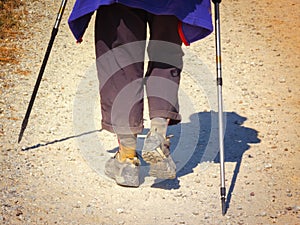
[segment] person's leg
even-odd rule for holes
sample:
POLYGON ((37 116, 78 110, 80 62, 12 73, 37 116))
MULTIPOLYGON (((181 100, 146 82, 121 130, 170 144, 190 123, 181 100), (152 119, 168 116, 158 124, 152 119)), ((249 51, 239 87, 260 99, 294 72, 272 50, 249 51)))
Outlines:
POLYGON ((100 90, 102 121, 102 128, 118 134, 136 134, 141 132, 143 128, 143 67, 146 31, 146 16, 144 10, 134 9, 118 4, 114 4, 107 6, 102 6, 98 9, 97 13, 95 29, 95 39, 98 77, 100 82, 100 90))
POLYGON ((169 147, 170 143, 169 139, 166 135, 168 125, 176 124, 181 121, 181 117, 179 113, 178 94, 180 79, 180 75, 182 68, 182 63, 183 52, 181 48, 182 43, 177 31, 178 19, 173 16, 166 16, 150 14, 148 18, 150 33, 150 41, 147 49, 150 61, 148 65, 146 88, 148 100, 151 123, 151 127, 144 144, 142 152, 143 159, 150 164, 150 175, 164 179, 172 179, 176 177, 176 166, 170 155, 169 147))
POLYGON ((116 180, 118 184, 126 186, 139 186, 138 169, 139 163, 136 154, 136 134, 141 132, 143 128, 143 67, 146 32, 146 13, 142 10, 134 9, 118 4, 106 6, 101 6, 97 12, 95 28, 95 42, 97 62, 97 67, 100 90, 102 121, 102 128, 117 134, 119 145, 119 152, 105 164, 105 173, 110 177, 116 180))
MULTIPOLYGON (((179 113, 178 94, 180 79, 180 75, 183 65, 183 52, 181 48, 182 43, 177 30, 178 20, 175 16, 157 15, 150 14, 149 18, 150 40, 148 47, 149 62, 146 75, 147 77, 146 89, 148 98, 150 119, 163 118, 168 119, 170 125, 176 124, 181 121, 181 117, 179 113)), ((168 121, 158 120, 153 123, 155 124, 164 124, 168 121)))

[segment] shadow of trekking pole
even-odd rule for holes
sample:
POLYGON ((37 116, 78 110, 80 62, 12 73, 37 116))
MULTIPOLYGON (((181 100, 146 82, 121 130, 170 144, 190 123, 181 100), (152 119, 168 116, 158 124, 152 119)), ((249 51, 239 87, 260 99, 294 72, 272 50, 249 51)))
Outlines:
MULTIPOLYGON (((184 127, 189 127, 196 123, 200 124, 200 131, 198 134, 196 147, 187 145, 185 147, 186 149, 193 148, 195 149, 189 159, 181 169, 177 173, 177 178, 193 173, 195 168, 200 164, 208 161, 220 164, 220 156, 218 152, 218 144, 212 136, 217 136, 211 133, 218 131, 213 126, 214 117, 218 117, 217 112, 210 111, 212 112, 201 112, 190 115, 190 122, 178 124, 178 125, 169 127, 168 133, 174 134, 174 138, 172 138, 171 152, 173 153, 176 148, 180 145, 180 138, 182 130, 185 130, 184 127)), ((224 115, 225 121, 224 148, 226 149, 225 162, 232 162, 236 163, 235 167, 226 198, 226 208, 229 208, 232 196, 242 163, 242 159, 245 152, 250 149, 250 144, 255 144, 260 143, 260 139, 258 137, 258 131, 244 126, 242 125, 248 118, 241 116, 234 112, 225 112, 224 115)), ((166 180, 158 184, 155 184, 153 187, 165 189, 176 189, 180 188, 178 179, 174 180, 166 180)), ((181 154, 186 154, 188 150, 180 148, 181 153, 176 155, 174 159, 176 161, 180 160, 182 156, 181 154)), ((251 157, 250 153, 248 157, 251 157)))

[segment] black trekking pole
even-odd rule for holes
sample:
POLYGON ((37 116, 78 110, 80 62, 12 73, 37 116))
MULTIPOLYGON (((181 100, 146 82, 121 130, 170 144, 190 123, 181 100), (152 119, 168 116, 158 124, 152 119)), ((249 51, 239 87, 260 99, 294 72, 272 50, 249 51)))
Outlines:
POLYGON ((21 141, 24 132, 27 126, 29 117, 35 100, 38 90, 39 86, 41 82, 46 65, 52 48, 55 38, 58 32, 58 28, 62 18, 63 12, 64 12, 67 1, 68 0, 62 0, 56 20, 52 31, 50 40, 41 66, 33 91, 27 110, 24 118, 22 124, 21 129, 19 134, 18 143, 21 141))
POLYGON ((222 215, 226 215, 226 194, 225 179, 224 146, 224 137, 223 116, 223 110, 222 89, 222 77, 221 56, 221 51, 220 18, 219 5, 221 2, 221 0, 212 0, 214 4, 215 12, 215 34, 216 56, 216 64, 217 80, 218 102, 218 112, 219 130, 219 134, 220 166, 220 177, 221 185, 220 189, 221 199, 222 211, 222 215))

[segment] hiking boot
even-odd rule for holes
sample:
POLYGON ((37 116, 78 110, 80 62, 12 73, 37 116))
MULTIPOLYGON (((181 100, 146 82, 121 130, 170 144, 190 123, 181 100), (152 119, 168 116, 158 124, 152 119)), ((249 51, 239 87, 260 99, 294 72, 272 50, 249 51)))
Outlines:
POLYGON ((140 163, 138 158, 136 157, 132 158, 128 158, 124 160, 121 161, 119 158, 120 153, 118 152, 117 151, 116 155, 108 160, 105 165, 105 174, 109 177, 115 180, 118 185, 130 187, 138 187, 139 185, 139 171, 140 163))
POLYGON ((144 142, 144 145, 142 151, 142 158, 143 158, 145 162, 150 164, 150 168, 149 175, 155 177, 163 179, 175 179, 176 177, 176 166, 172 158, 171 157, 169 148, 170 144, 170 142, 169 137, 165 138, 160 134, 154 131, 155 132, 149 132, 144 142))

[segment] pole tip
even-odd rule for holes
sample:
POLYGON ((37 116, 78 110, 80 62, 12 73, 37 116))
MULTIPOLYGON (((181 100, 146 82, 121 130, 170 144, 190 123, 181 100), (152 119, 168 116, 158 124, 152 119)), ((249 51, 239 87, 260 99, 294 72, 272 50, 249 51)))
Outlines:
POLYGON ((22 139, 24 131, 24 130, 22 127, 21 130, 19 134, 18 141, 18 143, 20 143, 22 139))
POLYGON ((221 199, 222 209, 222 215, 224 216, 225 215, 227 210, 226 205, 225 198, 223 198, 221 199))

